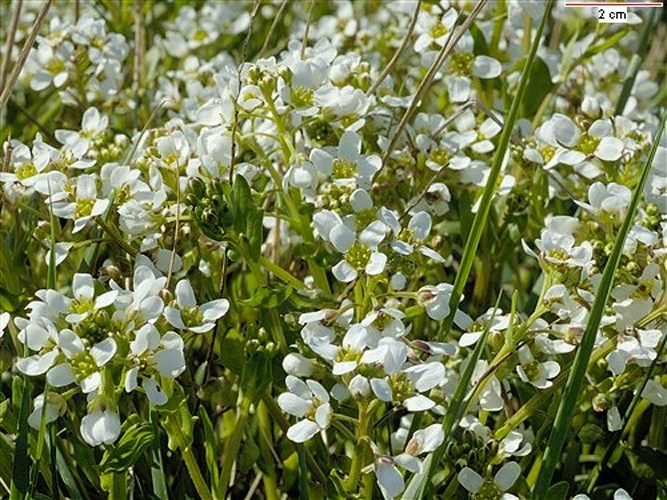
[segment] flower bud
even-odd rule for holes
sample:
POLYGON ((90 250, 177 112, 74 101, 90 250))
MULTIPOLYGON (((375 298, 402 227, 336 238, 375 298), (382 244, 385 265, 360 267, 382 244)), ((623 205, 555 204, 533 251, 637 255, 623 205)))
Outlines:
POLYGON ((290 353, 283 359, 282 366, 283 368, 288 375, 291 375, 304 378, 311 377, 314 370, 314 365, 313 361, 297 353, 290 353))

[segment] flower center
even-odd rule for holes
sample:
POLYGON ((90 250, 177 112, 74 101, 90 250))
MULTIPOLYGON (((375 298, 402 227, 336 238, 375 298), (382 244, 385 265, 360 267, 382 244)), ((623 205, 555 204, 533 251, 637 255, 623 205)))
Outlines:
POLYGON ((21 181, 31 177, 37 174, 37 170, 34 164, 32 162, 22 165, 16 169, 16 175, 18 180, 21 181))
POLYGON ((371 254, 371 250, 367 247, 361 243, 357 242, 349 249, 346 255, 346 259, 349 264, 353 267, 358 270, 364 269, 368 262, 370 258, 371 254))
POLYGON ((470 53, 465 52, 461 52, 452 54, 451 58, 450 67, 454 73, 463 76, 470 76, 474 59, 474 55, 470 53))
POLYGON ((90 353, 85 350, 74 355, 74 356, 70 361, 74 375, 78 381, 82 380, 91 375, 97 371, 97 366, 94 359, 90 353))
POLYGON ((446 148, 440 147, 435 147, 430 154, 430 159, 439 165, 444 165, 448 163, 451 158, 451 154, 446 148))
POLYGON ((441 23, 435 23, 429 30, 429 35, 435 40, 440 38, 446 34, 447 34, 447 28, 441 23))
POLYGON ((591 135, 587 133, 583 133, 580 137, 578 141, 577 147, 583 154, 589 155, 594 153, 600 141, 598 138, 591 135))
POLYGON ((292 89, 291 96, 293 105, 298 108, 309 107, 313 105, 314 101, 314 96, 312 90, 302 86, 292 89))
POLYGON ((204 319, 204 315, 202 311, 196 306, 192 306, 181 309, 182 318, 184 323, 187 327, 198 326, 202 324, 204 319))
POLYGON ((334 161, 332 167, 332 174, 334 178, 339 179, 344 179, 353 177, 356 173, 356 163, 350 160, 346 159, 339 158, 334 161))
POLYGON ((91 215, 93 208, 95 204, 95 199, 80 199, 76 201, 75 214, 75 218, 79 219, 80 218, 86 217, 91 215))
POLYGON ((502 498, 503 494, 502 490, 490 479, 487 479, 478 492, 475 496, 474 495, 475 500, 498 500, 502 498))

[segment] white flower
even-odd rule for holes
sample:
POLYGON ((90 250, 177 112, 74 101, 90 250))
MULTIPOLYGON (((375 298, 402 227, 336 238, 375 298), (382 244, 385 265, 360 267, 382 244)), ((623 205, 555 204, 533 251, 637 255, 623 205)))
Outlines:
POLYGON ((517 462, 508 462, 496 473, 493 479, 488 478, 486 479, 469 467, 464 467, 458 474, 458 480, 461 485, 472 494, 492 498, 500 498, 504 500, 516 499, 518 497, 506 493, 514 484, 521 474, 521 468, 517 462))
POLYGON ((101 380, 100 368, 112 359, 116 352, 117 346, 114 339, 108 338, 90 347, 86 346, 76 333, 66 328, 58 334, 58 345, 66 359, 50 369, 47 373, 47 382, 54 387, 63 387, 75 382, 79 385, 84 393, 90 393, 99 389, 101 380))
POLYGON ((553 386, 551 379, 556 377, 560 372, 560 366, 556 361, 536 362, 529 347, 525 345, 518 350, 520 364, 517 365, 516 369, 522 381, 529 383, 539 389, 544 389, 553 386))
POLYGON ((61 395, 50 391, 46 404, 46 408, 44 408, 44 392, 36 397, 33 402, 34 408, 28 418, 28 422, 31 427, 37 430, 41 427, 42 414, 45 413, 44 417, 46 425, 56 420, 59 416, 63 414, 66 408, 66 403, 61 395))
POLYGON ((110 291, 105 293, 94 299, 95 294, 94 285, 94 280, 90 274, 86 274, 76 273, 73 278, 72 287, 73 299, 67 301, 69 313, 65 319, 72 324, 81 322, 90 314, 97 310, 107 307, 113 303, 118 295, 117 291, 110 291))
MULTIPOLYGON (((91 146, 92 140, 104 132, 108 125, 108 118, 100 114, 96 108, 90 106, 83 115, 81 131, 61 130, 56 130, 55 135, 59 142, 64 145, 71 152, 75 159, 80 160, 87 153, 91 146)), ((74 168, 87 168, 95 162, 85 161, 73 165, 74 168)))
POLYGON ((184 279, 179 281, 176 287, 176 300, 179 307, 175 308, 170 306, 166 307, 164 313, 165 317, 170 324, 176 328, 184 330, 186 329, 195 333, 204 333, 210 331, 215 327, 216 321, 226 314, 229 309, 229 302, 225 299, 217 299, 206 303, 197 307, 196 299, 191 285, 188 280, 184 279))
POLYGON ((338 184, 346 184, 355 181, 359 187, 366 189, 370 188, 373 177, 381 168, 381 158, 376 155, 367 156, 361 153, 362 145, 361 137, 355 131, 346 131, 342 136, 337 148, 328 147, 323 149, 314 148, 309 156, 310 161, 320 173, 338 184))
POLYGON ((287 437, 294 442, 301 443, 310 439, 320 431, 326 429, 329 425, 332 413, 329 395, 325 388, 319 383, 310 379, 305 382, 288 374, 286 381, 288 391, 279 395, 278 403, 282 410, 302 420, 291 426, 287 432, 287 437))
POLYGON ((80 429, 83 439, 91 446, 98 446, 102 444, 110 444, 116 441, 120 434, 121 426, 119 415, 115 412, 108 409, 102 410, 95 410, 87 414, 81 421, 80 429))
POLYGON ((353 281, 357 278, 360 271, 364 271, 368 276, 374 276, 383 273, 388 257, 377 249, 385 237, 387 228, 385 224, 380 221, 374 221, 357 236, 354 230, 349 228, 336 212, 324 210, 314 215, 313 219, 317 231, 323 238, 331 243, 336 250, 344 254, 344 258, 332 268, 332 272, 339 281, 346 283, 353 281))
POLYGON ((137 331, 135 339, 130 344, 131 357, 136 365, 127 372, 125 380, 125 389, 128 393, 137 388, 139 374, 143 379, 142 386, 151 402, 155 405, 165 404, 168 400, 167 395, 163 392, 156 375, 171 379, 178 377, 186 368, 183 350, 184 346, 182 338, 174 332, 168 332, 161 337, 154 325, 146 324, 137 331))
POLYGON ((313 374, 314 368, 314 362, 298 353, 288 353, 283 360, 282 366, 286 373, 298 377, 309 377, 313 374))
POLYGON ((5 329, 9 323, 10 319, 10 314, 7 312, 5 312, 0 314, 0 338, 4 335, 5 329))
POLYGON ((660 382, 653 380, 649 380, 646 385, 642 393, 642 397, 657 406, 667 406, 667 389, 660 382))
MULTIPOLYGON (((94 217, 102 215, 106 210, 111 202, 107 199, 98 199, 96 183, 93 177, 89 175, 82 175, 77 178, 76 187, 73 186, 74 199, 72 200, 70 195, 63 201, 54 201, 52 204, 53 213, 57 216, 62 218, 74 220, 74 225, 73 234, 83 229, 90 220, 94 217)), ((51 198, 54 199, 64 193, 53 194, 51 198)))

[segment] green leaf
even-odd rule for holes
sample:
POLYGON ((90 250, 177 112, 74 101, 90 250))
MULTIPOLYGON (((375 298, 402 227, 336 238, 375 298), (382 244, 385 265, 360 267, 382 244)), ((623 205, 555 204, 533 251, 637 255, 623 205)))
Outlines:
POLYGON ((151 445, 154 439, 154 431, 149 423, 137 423, 124 430, 120 440, 115 446, 107 448, 99 465, 101 474, 118 473, 125 472, 130 466, 134 465, 141 456, 151 445))
POLYGON ((22 377, 16 376, 13 381, 12 397, 14 401, 20 401, 18 424, 18 436, 16 440, 14 461, 12 470, 11 495, 12 500, 24 497, 28 490, 29 484, 29 476, 32 464, 28 454, 28 437, 29 429, 28 418, 30 411, 30 385, 26 377, 22 377))
POLYGON ((563 394, 549 439, 531 498, 537 500, 548 498, 547 491, 560 456, 562 448, 568 435, 572 418, 576 409, 579 395, 586 381, 587 366, 592 353, 596 336, 614 283, 614 279, 622 254, 625 241, 636 216, 638 205, 664 130, 667 113, 663 111, 663 116, 653 141, 653 146, 642 172, 640 179, 636 186, 621 228, 616 238, 613 250, 606 264, 584 332, 563 394))
POLYGON ((263 216, 262 211, 253 205, 247 214, 246 219, 246 233, 248 240, 248 250, 250 258, 257 262, 259 261, 261 250, 261 245, 264 240, 263 227, 263 216))
POLYGON ((240 376, 243 372, 245 357, 244 359, 245 341, 237 330, 232 329, 226 335, 222 343, 220 351, 220 360, 221 364, 230 369, 235 374, 240 376))
POLYGON ((294 290, 291 286, 265 285, 257 289, 252 297, 248 299, 238 301, 239 304, 246 307, 251 307, 255 308, 260 307, 264 309, 270 309, 275 308, 284 303, 292 294, 294 290))
POLYGON ((551 79, 549 69, 544 61, 540 58, 536 57, 531 67, 530 78, 526 92, 531 98, 523 101, 522 104, 521 117, 531 117, 535 115, 545 97, 550 93, 554 86, 551 79))
POLYGON ((550 487, 547 492, 547 498, 550 500, 566 500, 569 490, 569 483, 566 481, 562 481, 555 484, 550 487))
POLYGON ((233 226, 238 233, 245 233, 247 225, 246 222, 246 218, 252 209, 255 208, 251 190, 247 180, 241 175, 236 175, 234 179, 232 194, 231 210, 233 221, 233 226))

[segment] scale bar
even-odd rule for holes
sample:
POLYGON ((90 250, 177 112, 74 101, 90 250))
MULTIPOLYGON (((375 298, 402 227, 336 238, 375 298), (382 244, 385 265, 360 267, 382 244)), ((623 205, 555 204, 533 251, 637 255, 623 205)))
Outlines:
POLYGON ((663 7, 663 2, 565 2, 565 7, 635 7, 644 8, 659 7, 663 7))

